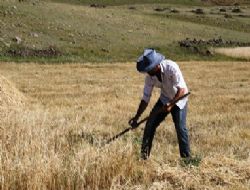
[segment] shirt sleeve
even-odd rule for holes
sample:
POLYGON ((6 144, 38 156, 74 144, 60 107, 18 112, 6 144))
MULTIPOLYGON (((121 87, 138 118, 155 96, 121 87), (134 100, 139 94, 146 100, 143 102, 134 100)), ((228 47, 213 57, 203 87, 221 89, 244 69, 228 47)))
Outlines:
POLYGON ((153 82, 150 76, 147 75, 145 79, 145 81, 143 95, 142 99, 148 103, 150 100, 152 94, 153 88, 154 87, 153 82))
POLYGON ((171 71, 171 78, 173 85, 173 86, 181 88, 186 88, 186 85, 182 74, 179 68, 172 68, 171 71))

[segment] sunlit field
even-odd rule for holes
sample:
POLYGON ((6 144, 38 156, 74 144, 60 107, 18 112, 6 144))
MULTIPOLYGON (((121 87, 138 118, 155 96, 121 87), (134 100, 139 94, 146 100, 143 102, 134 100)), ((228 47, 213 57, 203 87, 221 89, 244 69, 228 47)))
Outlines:
MULTIPOLYGON (((245 190, 250 189, 250 62, 181 62, 179 64, 191 93, 189 98, 188 125, 192 155, 202 159, 198 166, 184 164, 179 158, 178 145, 175 131, 170 115, 157 130, 150 159, 142 162, 139 157, 143 125, 106 146, 102 146, 107 140, 128 127, 128 121, 136 112, 142 94, 144 75, 137 73, 135 63, 93 64, 51 64, 0 63, 1 82, 0 91, 1 98, 0 105, 1 118, 0 127, 0 189, 128 189, 234 189, 245 190), (4 103, 5 97, 10 97, 10 104, 4 103), (6 86, 7 80, 12 83, 6 86)), ((142 118, 146 117, 159 96, 159 92, 156 88, 151 102, 142 118)))
POLYGON ((214 51, 217 53, 218 53, 232 57, 241 58, 248 58, 250 61, 250 47, 237 47, 233 48, 218 48, 214 51))

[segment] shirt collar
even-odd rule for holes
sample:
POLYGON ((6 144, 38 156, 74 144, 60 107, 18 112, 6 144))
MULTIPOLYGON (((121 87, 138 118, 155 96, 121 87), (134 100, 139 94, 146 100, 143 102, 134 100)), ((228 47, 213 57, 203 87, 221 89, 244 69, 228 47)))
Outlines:
POLYGON ((163 66, 164 68, 163 63, 165 60, 164 60, 160 62, 161 74, 161 80, 163 81, 164 74, 164 70, 163 66))

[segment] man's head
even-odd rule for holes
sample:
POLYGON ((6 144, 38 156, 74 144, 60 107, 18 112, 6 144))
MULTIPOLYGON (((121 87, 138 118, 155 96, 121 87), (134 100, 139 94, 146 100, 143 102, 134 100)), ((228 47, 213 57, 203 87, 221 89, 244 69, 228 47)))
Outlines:
POLYGON ((160 65, 159 64, 154 67, 154 68, 147 72, 150 76, 154 76, 158 74, 156 73, 160 73, 161 69, 160 70, 160 65))
POLYGON ((147 73, 152 76, 155 75, 155 71, 156 73, 159 69, 159 66, 160 62, 164 60, 165 58, 162 54, 158 53, 153 49, 145 49, 143 55, 140 56, 137 62, 137 69, 138 71, 143 73, 147 73))

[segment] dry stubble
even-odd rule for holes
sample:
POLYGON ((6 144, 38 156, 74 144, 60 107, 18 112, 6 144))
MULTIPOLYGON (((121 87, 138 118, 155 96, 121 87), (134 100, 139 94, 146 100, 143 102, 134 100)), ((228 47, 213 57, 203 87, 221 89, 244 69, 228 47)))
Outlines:
MULTIPOLYGON (((127 121, 135 113, 142 93, 143 83, 143 75, 137 74, 134 63, 106 64, 78 64, 50 65, 2 63, 0 67, 0 74, 12 81, 25 96, 37 100, 21 112, 13 111, 5 117, 1 118, 0 130, 1 142, 1 189, 150 189, 248 189, 250 184, 250 159, 249 155, 250 139, 249 119, 250 111, 250 87, 249 83, 250 75, 250 64, 246 62, 182 62, 180 65, 192 94, 189 103, 188 124, 193 154, 198 154, 202 156, 202 161, 199 167, 182 167, 179 161, 178 146, 173 125, 170 117, 158 128, 150 160, 146 162, 138 161, 142 130, 138 129, 128 134, 109 145, 102 148, 98 146, 108 138, 128 127, 127 121)), ((159 90, 152 96, 150 108, 157 99, 159 90)))

